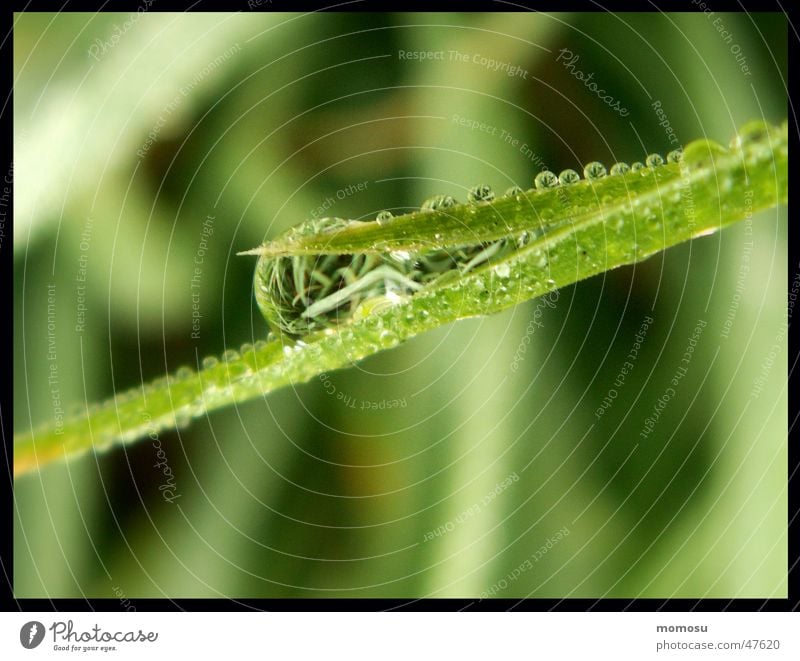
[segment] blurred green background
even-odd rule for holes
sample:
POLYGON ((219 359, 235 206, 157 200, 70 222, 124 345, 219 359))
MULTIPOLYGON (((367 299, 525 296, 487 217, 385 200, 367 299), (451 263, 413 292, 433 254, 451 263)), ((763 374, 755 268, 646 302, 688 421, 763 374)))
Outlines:
MULTIPOLYGON (((208 416, 158 439, 165 459, 149 439, 17 479, 14 582, 17 597, 697 597, 782 597, 787 593, 786 356, 784 342, 787 222, 785 208, 561 291, 553 306, 535 300, 495 317, 458 322, 344 370, 208 416), (646 439, 639 434, 678 367, 698 319, 707 323, 682 383, 646 439), (629 376, 614 387, 644 319, 653 319, 629 376), (173 473, 177 499, 164 499, 163 459, 173 473), (613 387, 618 395, 602 416, 595 413, 613 387)), ((726 142, 752 117, 777 122, 786 117, 787 22, 775 14, 164 14, 35 14, 18 14, 15 29, 15 426, 21 430, 54 418, 48 349, 57 350, 58 394, 69 411, 268 333, 252 299, 253 259, 234 255, 315 214, 372 219, 377 211, 414 209, 430 194, 464 196, 472 184, 530 187, 536 171, 580 168, 589 160, 630 162, 673 149, 665 119, 681 144, 702 136, 726 142), (409 59, 405 52, 434 52, 430 59, 409 59)))

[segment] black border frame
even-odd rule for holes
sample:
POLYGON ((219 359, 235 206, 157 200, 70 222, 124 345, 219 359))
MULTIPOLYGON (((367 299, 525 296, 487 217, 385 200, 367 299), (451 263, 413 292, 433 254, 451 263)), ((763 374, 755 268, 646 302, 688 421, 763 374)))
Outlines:
MULTIPOLYGON (((770 612, 800 611, 800 448, 797 443, 797 366, 800 355, 796 341, 797 331, 790 326, 788 337, 789 393, 788 444, 788 598, 784 599, 547 599, 463 599, 441 598, 393 599, 309 597, 299 598, 230 599, 211 598, 131 599, 130 603, 142 612, 187 611, 360 611, 393 610, 416 611, 447 610, 493 611, 516 610, 528 611, 671 612, 765 611, 770 612)), ((119 602, 116 598, 88 599, 15 599, 13 591, 13 549, 14 515, 13 484, 13 427, 11 415, 13 400, 13 344, 9 339, 3 347, 2 394, 0 401, 0 439, 3 451, 0 465, 2 513, 0 535, 0 611, 119 612, 119 602)), ((142 0, 93 1, 89 0, 14 0, 0 9, 0 68, 3 78, 4 100, 0 110, 0 123, 5 141, 3 169, 7 170, 13 163, 13 25, 16 12, 63 12, 136 11, 142 0)), ((460 4, 461 11, 655 11, 701 11, 691 0, 650 0, 634 5, 624 0, 608 0, 602 3, 589 0, 540 1, 520 0, 471 1, 460 4)), ((791 56, 799 51, 800 35, 795 19, 800 13, 790 0, 751 1, 707 0, 715 11, 778 12, 787 15, 789 47, 789 95, 787 112, 791 125, 791 150, 798 154, 800 126, 793 102, 796 75, 791 56)), ((454 11, 460 7, 440 1, 409 0, 405 2, 365 0, 330 0, 326 3, 312 0, 275 0, 255 10, 297 12, 334 11, 454 11)), ((0 299, 3 319, 13 320, 13 222, 7 223, 0 258, 0 279, 6 292, 0 299)), ((157 0, 149 10, 154 12, 187 11, 250 12, 246 0, 227 3, 211 0, 157 0)), ((787 297, 794 274, 800 270, 797 247, 798 227, 789 219, 789 275, 787 297)))

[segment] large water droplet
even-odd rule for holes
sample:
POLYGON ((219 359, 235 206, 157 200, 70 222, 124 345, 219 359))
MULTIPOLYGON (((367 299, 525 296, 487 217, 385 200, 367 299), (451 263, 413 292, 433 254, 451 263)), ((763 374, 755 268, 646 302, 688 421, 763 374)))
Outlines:
POLYGON ((622 162, 618 162, 613 165, 610 170, 610 175, 621 175, 625 174, 630 171, 630 166, 626 163, 622 162))
POLYGON ((644 164, 640 162, 635 162, 631 164, 630 171, 634 173, 641 171, 644 168, 644 164))

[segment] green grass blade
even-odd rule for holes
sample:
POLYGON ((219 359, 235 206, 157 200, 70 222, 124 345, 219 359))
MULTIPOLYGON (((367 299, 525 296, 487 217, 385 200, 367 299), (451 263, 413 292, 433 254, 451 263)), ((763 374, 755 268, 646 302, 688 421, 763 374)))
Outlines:
POLYGON ((542 189, 532 189, 513 196, 499 198, 490 203, 464 204, 437 211, 419 211, 396 217, 385 223, 353 221, 347 228, 316 234, 279 238, 247 253, 271 255, 375 252, 448 247, 496 239, 526 231, 547 232, 572 224, 575 220, 591 217, 614 225, 624 214, 614 213, 628 203, 653 199, 659 206, 661 197, 682 186, 687 178, 695 184, 705 181, 710 185, 723 184, 722 178, 745 162, 755 163, 759 158, 787 144, 787 126, 775 127, 756 121, 743 126, 735 149, 726 149, 714 142, 701 140, 686 146, 683 162, 664 164, 621 175, 606 176, 542 189))

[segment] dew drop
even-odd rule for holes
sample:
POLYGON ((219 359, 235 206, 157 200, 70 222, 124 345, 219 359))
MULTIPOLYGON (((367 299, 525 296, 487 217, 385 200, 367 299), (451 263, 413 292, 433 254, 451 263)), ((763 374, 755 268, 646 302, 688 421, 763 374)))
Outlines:
POLYGON ((495 269, 495 273, 501 278, 508 278, 510 274, 510 265, 507 263, 500 263, 495 269))
POLYGON ((253 345, 249 343, 245 343, 240 347, 240 351, 242 355, 249 353, 253 351, 253 345))
POLYGON ((506 190, 504 194, 505 197, 516 197, 524 193, 523 189, 518 186, 512 186, 506 190))
POLYGON ((731 142, 731 148, 740 148, 747 144, 765 139, 769 134, 771 129, 769 124, 760 120, 753 120, 742 126, 738 134, 731 142))
POLYGON ((227 363, 232 362, 239 360, 240 356, 237 351, 232 349, 227 349, 222 355, 223 361, 227 363))
POLYGON ((607 176, 607 171, 605 167, 601 162, 594 161, 587 164, 584 168, 584 176, 588 179, 598 179, 607 176))
POLYGON ((384 348, 390 347, 395 343, 396 339, 396 335, 392 332, 388 330, 383 330, 379 336, 379 344, 384 348))
POLYGON ((192 418, 191 411, 180 411, 175 414, 174 422, 177 429, 184 429, 188 427, 192 422, 192 418))
POLYGON ((660 166, 664 164, 664 159, 660 154, 656 153, 652 153, 646 157, 645 162, 647 166, 651 168, 660 166))
POLYGON ((376 222, 380 225, 384 225, 388 223, 393 219, 393 215, 391 211, 384 210, 377 214, 376 218, 376 222))
POLYGON ((267 342, 263 340, 257 340, 254 345, 254 349, 256 352, 260 352, 264 350, 267 346, 267 342))
POLYGON ((726 152, 725 148, 717 142, 709 140, 698 140, 687 145, 683 152, 683 157, 682 161, 688 165, 701 165, 712 162, 715 158, 725 154, 726 152))
POLYGON ((202 364, 203 369, 211 369, 217 366, 219 362, 217 358, 212 356, 208 356, 203 359, 202 364))
POLYGON ((576 183, 580 181, 580 177, 579 173, 572 169, 565 169, 560 173, 558 178, 561 185, 568 185, 576 183))
POLYGON ((467 200, 472 203, 481 202, 489 202, 495 199, 495 195, 494 192, 490 186, 483 184, 472 187, 467 194, 467 200))
POLYGON ((626 163, 622 162, 618 162, 613 165, 610 169, 610 175, 624 175, 630 171, 630 166, 626 163))
POLYGON ((180 366, 176 371, 175 376, 176 380, 181 381, 186 381, 194 376, 194 371, 190 367, 186 366, 180 366))
POLYGON ((544 170, 537 174, 534 180, 534 184, 537 189, 545 189, 557 186, 559 181, 558 177, 553 172, 546 170, 544 170))
POLYGON ((421 207, 422 211, 435 211, 440 209, 444 209, 452 207, 458 203, 456 201, 452 196, 438 195, 427 199, 423 203, 421 207))
POLYGON ((682 160, 683 156, 683 150, 679 148, 674 150, 673 150, 668 153, 666 158, 668 163, 678 163, 682 160))
POLYGON ((638 172, 644 168, 644 164, 640 162, 635 162, 631 164, 630 171, 635 173, 638 172))

